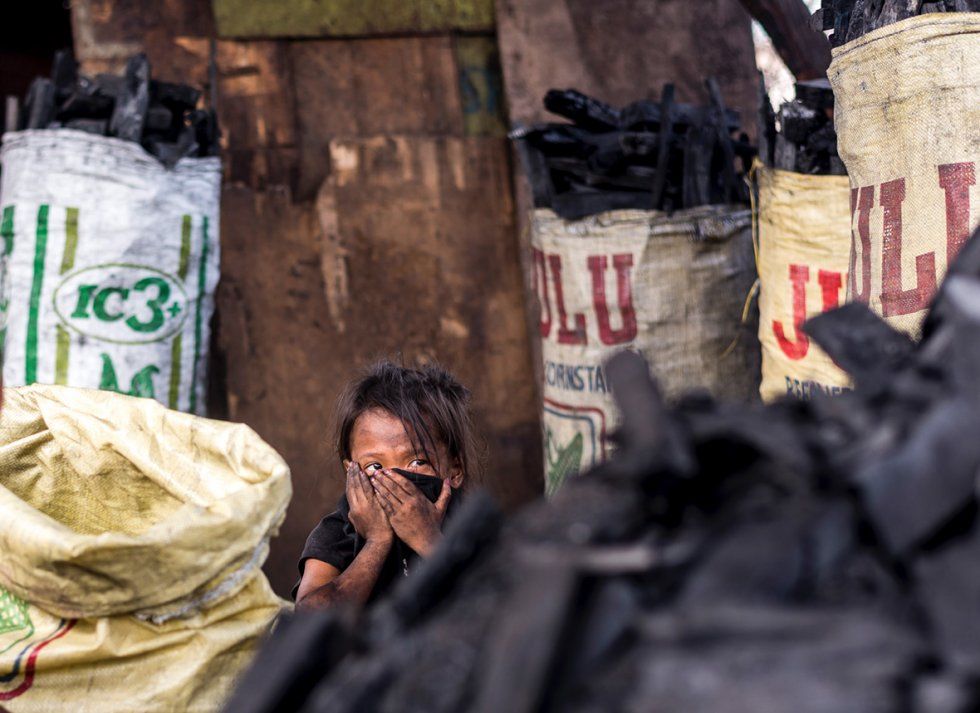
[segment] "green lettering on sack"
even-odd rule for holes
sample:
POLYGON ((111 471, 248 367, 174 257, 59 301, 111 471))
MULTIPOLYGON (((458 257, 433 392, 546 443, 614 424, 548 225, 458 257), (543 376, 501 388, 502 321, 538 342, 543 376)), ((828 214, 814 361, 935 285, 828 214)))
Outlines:
POLYGON ((85 319, 89 318, 88 310, 91 299, 98 285, 81 285, 78 291, 78 300, 75 308, 71 316, 72 319, 85 319))
MULTIPOLYGON (((132 291, 143 292, 156 287, 156 296, 146 300, 146 306, 150 308, 152 315, 149 321, 144 322, 138 319, 135 315, 130 317, 126 321, 127 326, 138 332, 154 332, 164 325, 166 318, 164 314, 163 307, 170 298, 171 290, 169 284, 163 279, 156 277, 146 277, 136 282, 132 291)), ((179 313, 180 307, 176 303, 169 308, 174 317, 179 313), (172 310, 177 307, 176 313, 172 310)))
POLYGON ((161 371, 156 365, 149 365, 140 370, 132 377, 129 390, 125 391, 120 388, 115 367, 109 354, 102 353, 102 370, 99 389, 140 397, 155 398, 155 390, 152 377, 161 371))
POLYGON ((114 287, 108 287, 100 290, 96 295, 93 306, 93 311, 97 319, 107 322, 112 322, 120 320, 124 317, 124 313, 120 311, 111 313, 106 309, 106 303, 111 296, 118 295, 120 299, 120 303, 124 303, 127 300, 130 290, 126 288, 114 287))

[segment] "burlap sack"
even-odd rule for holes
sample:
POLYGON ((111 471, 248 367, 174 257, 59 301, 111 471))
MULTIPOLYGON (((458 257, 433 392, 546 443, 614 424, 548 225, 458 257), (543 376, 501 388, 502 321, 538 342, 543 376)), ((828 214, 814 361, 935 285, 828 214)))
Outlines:
POLYGON ((564 221, 548 209, 536 210, 532 222, 533 285, 540 311, 540 330, 544 368, 544 430, 547 490, 553 491, 565 477, 602 462, 610 445, 607 439, 619 420, 601 365, 613 354, 628 347, 645 355, 668 400, 690 389, 703 388, 724 399, 755 399, 759 381, 759 346, 752 329, 742 325, 743 305, 756 277, 751 237, 751 212, 744 208, 709 206, 668 215, 657 212, 627 210, 604 213, 578 221, 564 221))
POLYGON ((153 398, 175 409, 203 415, 211 318, 219 272, 219 221, 221 165, 217 157, 182 159, 170 170, 136 143, 67 129, 12 132, 3 136, 0 234, 9 253, 9 302, 5 339, 4 383, 10 386, 41 383, 103 389, 153 398))
POLYGON ((807 319, 842 304, 851 246, 848 178, 844 176, 815 176, 757 166, 754 173, 758 188, 758 268, 760 284, 759 303, 759 335, 762 348, 762 382, 759 393, 766 402, 788 393, 806 399, 815 390, 833 394, 850 385, 850 379, 800 328, 807 319))
POLYGON ((918 16, 880 29, 834 50, 829 76, 835 92, 838 148, 850 176, 853 246, 847 299, 864 301, 896 327, 916 335, 928 303, 956 253, 980 221, 980 188, 977 184, 977 162, 980 157, 980 13, 943 13, 918 16))
POLYGON ((259 569, 268 552, 269 537, 279 529, 290 494, 289 471, 283 460, 248 428, 169 411, 152 400, 52 385, 6 389, 0 420, 0 703, 13 713, 104 713, 142 711, 215 711, 219 708, 282 605, 259 569))

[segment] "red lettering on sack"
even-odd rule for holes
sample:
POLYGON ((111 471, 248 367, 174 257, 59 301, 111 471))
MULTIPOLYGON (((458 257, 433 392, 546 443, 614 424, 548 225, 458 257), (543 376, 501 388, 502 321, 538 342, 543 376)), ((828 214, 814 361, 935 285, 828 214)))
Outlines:
POLYGON ((975 162, 948 164, 938 166, 939 182, 945 193, 947 242, 947 266, 951 265, 959 251, 969 237, 970 217, 970 198, 969 189, 976 184, 975 162))
POLYGON ((559 327, 557 339, 559 344, 574 345, 587 345, 586 322, 585 316, 582 312, 573 315, 575 324, 574 329, 568 328, 567 313, 564 301, 562 283, 562 265, 560 255, 547 255, 548 261, 552 275, 555 297, 555 303, 558 315, 559 327))
POLYGON ((916 286, 908 290, 902 290, 902 241, 903 237, 902 204, 906 196, 905 179, 898 179, 880 185, 880 202, 883 210, 882 285, 881 293, 882 313, 884 318, 915 313, 926 308, 936 288, 935 252, 931 252, 916 256, 916 286))
POLYGON ((837 308, 840 303, 839 294, 843 283, 842 274, 836 271, 832 271, 818 270, 818 282, 821 288, 822 302, 822 311, 825 312, 837 308))
POLYGON ((793 297, 793 325, 796 341, 791 341, 787 338, 782 323, 773 319, 772 328, 780 348, 787 357, 792 360, 799 360, 806 356, 809 346, 808 336, 802 332, 801 327, 806 318, 806 284, 809 279, 809 270, 807 266, 790 264, 789 269, 789 277, 792 285, 793 297))
POLYGON ((853 300, 867 304, 870 300, 871 263, 870 228, 870 214, 874 204, 875 186, 851 189, 851 206, 852 224, 857 213, 857 236, 852 225, 852 242, 849 273, 849 279, 853 300), (858 271, 856 267, 856 262, 858 250, 858 239, 860 243, 861 265, 861 276, 860 287, 858 287, 858 271))
POLYGON ((611 327, 605 287, 605 273, 608 262, 607 257, 603 255, 589 257, 587 263, 592 276, 593 298, 600 339, 604 345, 613 345, 627 343, 635 339, 637 332, 636 316, 632 301, 631 270, 633 263, 633 254, 619 254, 612 256, 617 282, 617 294, 622 324, 621 329, 613 330, 611 327))
POLYGON ((551 306, 547 286, 547 272, 544 253, 536 248, 532 248, 532 289, 539 297, 539 328, 541 337, 546 338, 550 335, 552 324, 551 306))

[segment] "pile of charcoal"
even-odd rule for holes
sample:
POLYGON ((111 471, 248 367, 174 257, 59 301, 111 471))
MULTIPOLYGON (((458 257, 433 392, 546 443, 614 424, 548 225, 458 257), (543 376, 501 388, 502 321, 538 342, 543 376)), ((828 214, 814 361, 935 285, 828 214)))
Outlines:
POLYGON ((100 74, 93 79, 78 73, 78 65, 70 51, 56 53, 50 78, 38 77, 32 82, 22 108, 15 117, 8 116, 8 129, 73 129, 103 136, 111 136, 138 143, 168 167, 172 167, 182 158, 218 155, 220 137, 215 111, 197 108, 202 93, 193 87, 151 79, 149 61, 144 53, 129 59, 124 75, 100 74))
POLYGON ((980 709, 980 521, 978 515, 980 404, 980 230, 961 251, 932 305, 918 343, 893 330, 863 304, 853 303, 809 321, 805 329, 855 380, 855 390, 837 396, 752 405, 719 403, 701 394, 667 407, 640 356, 624 351, 608 364, 608 376, 625 419, 616 436, 619 451, 610 461, 568 483, 548 502, 538 502, 506 521, 483 495, 472 495, 449 525, 445 542, 415 575, 359 618, 347 611, 297 616, 282 622, 226 710, 238 713, 391 711, 437 713, 463 710, 494 713, 639 711, 961 713, 980 709))
POLYGON ((782 104, 777 115, 773 110, 769 98, 762 87, 759 140, 759 158, 768 166, 798 173, 814 175, 846 175, 846 169, 837 152, 837 137, 834 126, 834 95, 828 79, 820 79, 796 83, 796 99, 782 104))
POLYGON ((822 0, 821 6, 815 15, 815 26, 819 29, 832 32, 830 39, 834 47, 845 44, 881 27, 918 15, 940 12, 980 12, 980 0, 822 0))
POLYGON ((659 101, 637 101, 623 108, 615 108, 574 90, 549 90, 543 105, 551 112, 574 122, 519 127, 511 133, 531 183, 535 207, 548 207, 569 221, 612 209, 632 209, 672 211, 704 205, 748 202, 748 194, 743 177, 756 153, 745 132, 741 134, 738 113, 726 108, 717 82, 709 79, 706 83, 710 105, 700 107, 675 102, 675 86, 667 84, 659 101))

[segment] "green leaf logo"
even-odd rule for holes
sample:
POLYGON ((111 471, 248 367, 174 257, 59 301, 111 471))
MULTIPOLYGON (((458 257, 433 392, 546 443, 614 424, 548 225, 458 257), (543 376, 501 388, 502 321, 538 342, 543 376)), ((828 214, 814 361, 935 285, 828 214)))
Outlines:
POLYGON ((565 447, 554 445, 553 436, 549 429, 546 446, 548 462, 546 490, 547 496, 555 493, 567 477, 579 473, 581 469, 584 446, 582 433, 577 433, 565 447), (555 451, 554 457, 551 456, 553 447, 555 451))

